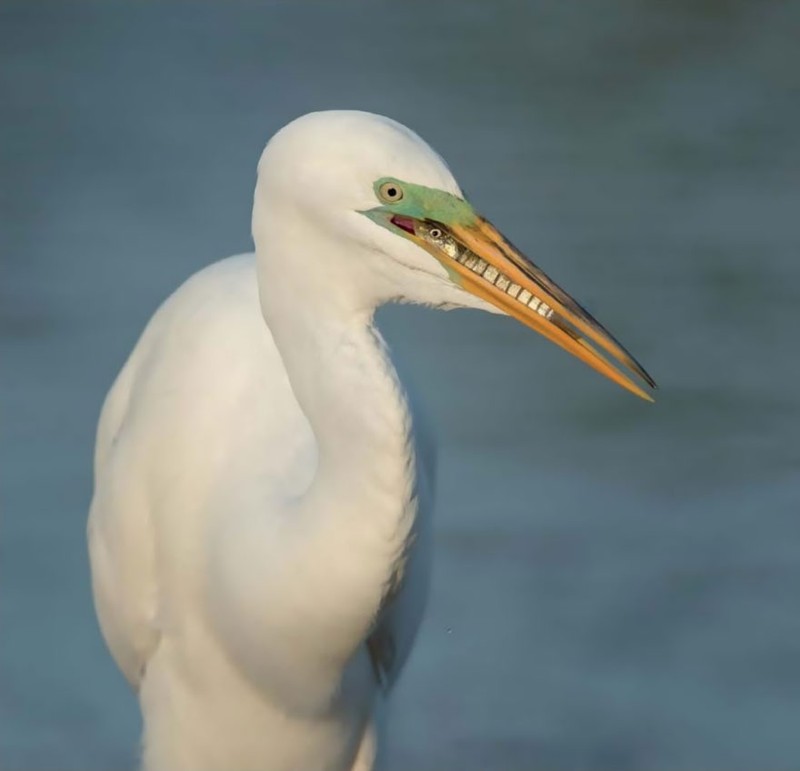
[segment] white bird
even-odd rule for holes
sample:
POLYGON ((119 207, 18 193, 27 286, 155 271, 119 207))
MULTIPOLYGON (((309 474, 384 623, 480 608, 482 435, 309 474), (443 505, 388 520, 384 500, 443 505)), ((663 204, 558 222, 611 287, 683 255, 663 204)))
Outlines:
POLYGON ((391 301, 478 308, 515 317, 636 394, 651 397, 599 353, 599 348, 654 387, 650 377, 598 323, 471 208, 442 159, 412 131, 387 118, 355 111, 311 113, 294 121, 272 137, 260 159, 251 221, 256 253, 224 259, 192 276, 153 316, 106 398, 97 432, 94 493, 88 527, 94 598, 101 628, 116 663, 138 695, 143 717, 142 766, 147 771, 361 771, 377 767, 381 741, 381 706, 410 652, 427 594, 434 460, 372 319, 377 306, 391 301))

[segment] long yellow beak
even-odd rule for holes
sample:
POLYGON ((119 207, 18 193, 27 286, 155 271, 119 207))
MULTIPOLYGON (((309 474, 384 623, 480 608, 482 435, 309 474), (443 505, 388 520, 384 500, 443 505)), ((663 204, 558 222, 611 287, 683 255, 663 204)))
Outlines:
POLYGON ((395 217, 394 222, 410 232, 413 225, 413 239, 443 263, 464 289, 494 305, 571 353, 598 372, 639 397, 652 402, 654 398, 629 377, 628 373, 635 374, 652 388, 657 388, 655 381, 623 346, 598 322, 571 297, 530 261, 487 221, 479 218, 469 226, 457 224, 446 226, 435 222, 402 218, 405 222, 399 223, 395 217), (625 369, 626 373, 611 364, 601 351, 625 369))

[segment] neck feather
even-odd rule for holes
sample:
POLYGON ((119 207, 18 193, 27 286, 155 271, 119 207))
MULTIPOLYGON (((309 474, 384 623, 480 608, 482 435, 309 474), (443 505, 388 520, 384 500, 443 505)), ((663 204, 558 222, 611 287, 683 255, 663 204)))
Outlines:
POLYGON ((352 301, 353 295, 329 282, 325 287, 289 264, 275 253, 258 253, 262 310, 282 358, 296 397, 313 430, 318 446, 318 468, 311 486, 297 505, 298 537, 292 558, 293 568, 318 577, 316 608, 330 609, 331 619, 322 620, 329 649, 350 657, 370 632, 386 596, 402 569, 414 527, 415 509, 415 456, 410 413, 401 384, 387 354, 382 338, 373 325, 373 304, 352 301))

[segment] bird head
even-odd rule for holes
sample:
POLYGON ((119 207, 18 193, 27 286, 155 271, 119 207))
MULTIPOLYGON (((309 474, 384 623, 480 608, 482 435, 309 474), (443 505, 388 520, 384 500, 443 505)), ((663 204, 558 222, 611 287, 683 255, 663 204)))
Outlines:
POLYGON ((370 311, 389 300, 447 307, 468 307, 506 314, 572 353, 592 368, 643 399, 653 400, 636 378, 654 388, 656 383, 626 349, 593 317, 508 240, 466 200, 444 160, 411 130, 385 117, 357 111, 332 111, 307 114, 286 126, 270 140, 260 160, 253 212, 253 233, 258 254, 261 294, 272 294, 281 305, 292 292, 300 292, 304 300, 370 311))

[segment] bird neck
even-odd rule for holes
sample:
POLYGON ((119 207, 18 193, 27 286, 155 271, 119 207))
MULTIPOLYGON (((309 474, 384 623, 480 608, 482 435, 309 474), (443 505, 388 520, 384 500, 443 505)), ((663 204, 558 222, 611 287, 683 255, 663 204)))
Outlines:
POLYGON ((393 492, 398 499, 406 495, 413 466, 410 414, 402 386, 388 356, 384 343, 373 322, 375 309, 384 298, 363 267, 366 260, 352 259, 353 245, 318 230, 291 210, 281 210, 276 202, 268 200, 267 217, 254 222, 260 300, 264 316, 281 355, 295 395, 314 432, 318 448, 318 470, 309 497, 327 492, 329 501, 347 501, 353 509, 362 497, 393 492))
POLYGON ((288 574, 301 574, 314 583, 316 617, 305 622, 316 627, 326 642, 326 654, 350 658, 368 635, 386 599, 402 575, 415 524, 415 455, 410 412, 403 389, 373 321, 374 304, 354 303, 345 282, 341 292, 328 273, 326 283, 289 264, 277 253, 258 253, 260 295, 263 313, 284 363, 294 394, 315 435, 319 459, 313 482, 298 502, 292 520, 298 524, 297 549, 281 556, 288 574))
MULTIPOLYGON (((330 494, 327 500, 346 500, 352 505, 372 493, 395 492, 399 498, 409 480, 409 470, 413 454, 410 414, 402 386, 388 355, 383 339, 374 325, 372 312, 360 311, 340 318, 330 315, 326 318, 318 317, 311 322, 295 319, 271 327, 295 395, 314 432, 318 451, 318 465, 314 486, 330 494)), ((324 311, 318 304, 314 310, 321 315, 324 311)))

